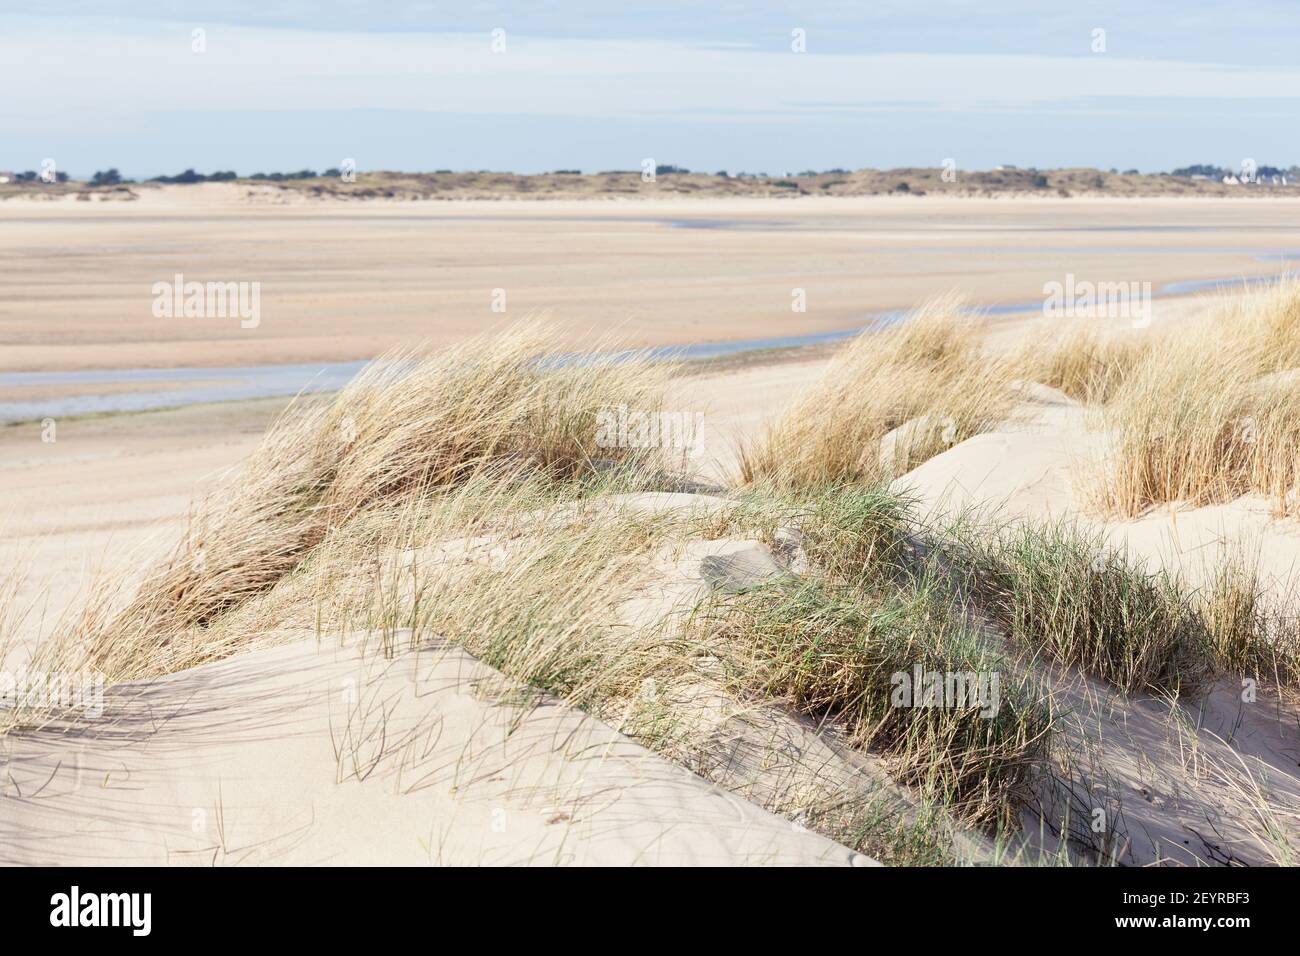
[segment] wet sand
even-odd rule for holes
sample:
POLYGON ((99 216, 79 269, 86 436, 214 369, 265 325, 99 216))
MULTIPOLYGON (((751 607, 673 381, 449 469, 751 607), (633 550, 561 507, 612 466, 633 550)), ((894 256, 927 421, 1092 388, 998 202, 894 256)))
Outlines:
POLYGON ((951 199, 907 197, 858 199, 494 202, 328 202, 264 207, 236 201, 237 192, 204 186, 151 190, 137 203, 9 202, 0 208, 0 372, 270 365, 367 359, 392 346, 448 342, 546 310, 577 345, 601 333, 617 333, 633 345, 675 345, 833 332, 860 326, 869 313, 909 307, 929 296, 955 289, 988 306, 1041 299, 1043 284, 1073 272, 1080 280, 1164 283, 1274 274, 1300 249, 1300 206, 1291 201, 1192 199, 951 199), (260 282, 260 323, 243 329, 238 318, 154 318, 152 286, 179 273, 188 280, 260 282), (493 311, 494 290, 504 290, 504 312, 493 311), (801 288, 807 311, 791 308, 801 288))

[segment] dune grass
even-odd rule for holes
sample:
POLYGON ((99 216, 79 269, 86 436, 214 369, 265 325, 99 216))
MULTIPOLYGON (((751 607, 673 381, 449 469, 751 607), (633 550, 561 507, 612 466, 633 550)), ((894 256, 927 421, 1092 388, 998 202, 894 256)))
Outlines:
POLYGON ((1054 326, 1031 336, 1011 357, 1010 363, 1019 379, 1037 382, 1060 390, 1069 397, 1086 404, 1105 404, 1111 400, 1141 363, 1158 345, 1154 336, 1127 331, 1100 331, 1093 320, 1063 330, 1054 326))
POLYGON ((1293 604, 1280 599, 1245 553, 1230 553, 1204 569, 1202 584, 1190 584, 1182 575, 1148 565, 1109 545, 1102 533, 1072 521, 1000 521, 985 514, 948 515, 935 530, 939 550, 965 592, 1022 650, 1056 664, 1075 667, 1129 694, 1159 692, 1194 698, 1216 679, 1250 677, 1293 689, 1300 680, 1300 616, 1293 604))
POLYGON ((1049 710, 1028 688, 1018 685, 1012 671, 942 609, 942 603, 926 589, 875 592, 843 591, 808 581, 795 584, 775 584, 717 599, 702 610, 693 625, 702 642, 723 660, 729 685, 741 696, 778 701, 809 717, 841 723, 855 746, 887 754, 894 775, 973 823, 1008 822, 1045 754, 1051 719, 1049 710), (894 697, 904 674, 909 681, 918 667, 922 672, 996 679, 1001 703, 992 714, 969 698, 926 704, 894 697))
POLYGON ((909 566, 913 502, 908 496, 877 483, 821 484, 807 487, 787 488, 766 484, 747 486, 730 494, 735 506, 704 522, 704 533, 711 537, 755 532, 778 553, 798 548, 827 579, 841 585, 896 579, 909 566))
POLYGON ((884 755, 930 809, 923 816, 903 818, 872 796, 843 792, 768 800, 769 810, 803 815, 860 850, 898 862, 952 862, 948 833, 969 825, 1007 826, 1047 745, 1050 721, 1040 701, 1028 699, 998 659, 980 651, 975 637, 946 615, 935 591, 906 578, 903 540, 907 502, 878 487, 830 488, 788 497, 748 494, 716 512, 647 511, 612 493, 618 488, 567 485, 562 495, 543 474, 479 473, 454 486, 361 514, 333 531, 294 572, 209 625, 205 636, 224 650, 269 638, 279 621, 313 619, 320 633, 367 634, 377 653, 416 651, 430 641, 454 641, 513 681, 555 694, 622 729, 648 747, 689 765, 712 766, 701 754, 732 746, 711 732, 716 707, 747 714, 789 712, 831 722, 855 748, 884 755), (646 620, 628 614, 638 595, 663 579, 653 560, 676 553, 694 540, 754 536, 795 540, 818 583, 782 592, 763 590, 726 600, 656 607, 646 620), (1001 708, 990 718, 971 708, 891 707, 889 676, 917 665, 1001 675, 1001 708), (818 696, 804 695, 792 661, 812 633, 808 611, 818 607, 840 659, 809 675, 818 696), (843 665, 859 678, 836 684, 829 669, 843 665), (720 700, 700 711, 700 698, 720 700))
POLYGON ((1261 576, 1257 556, 1253 558, 1242 549, 1236 549, 1211 568, 1206 583, 1196 594, 1196 605, 1205 629, 1205 644, 1215 670, 1222 674, 1270 681, 1279 686, 1295 688, 1300 685, 1300 611, 1293 601, 1279 599, 1261 576))
POLYGON ((926 303, 894 327, 862 333, 837 353, 822 378, 798 397, 761 438, 740 448, 740 480, 788 488, 875 480, 908 470, 948 447, 985 430, 1004 419, 1010 407, 1010 368, 981 352, 982 320, 965 312, 961 300, 948 295, 926 303), (883 447, 882 438, 900 428, 883 447))
MULTIPOLYGON (((645 620, 630 614, 639 594, 663 581, 654 559, 670 556, 693 541, 798 528, 819 575, 844 576, 841 651, 849 667, 860 643, 875 655, 868 668, 883 699, 865 698, 863 685, 830 686, 818 704, 854 747, 887 755, 929 808, 923 817, 903 817, 869 794, 831 792, 812 799, 804 786, 767 794, 760 802, 775 812, 792 815, 863 852, 909 863, 953 862, 949 833, 971 825, 1007 824, 1047 741, 1048 723, 1038 702, 1022 702, 1017 689, 1003 689, 1002 709, 990 719, 969 708, 890 708, 888 671, 918 663, 996 669, 950 621, 941 655, 922 655, 933 644, 941 607, 917 589, 901 590, 873 610, 852 610, 876 584, 893 580, 897 571, 892 543, 904 505, 877 488, 783 499, 746 497, 721 514, 644 510, 631 500, 603 493, 559 499, 510 476, 476 477, 450 494, 412 500, 386 543, 377 547, 369 523, 358 519, 320 546, 300 571, 215 625, 216 631, 264 632, 269 622, 314 608, 322 631, 369 634, 377 651, 388 654, 417 650, 432 641, 454 641, 513 681, 554 694, 614 725, 657 752, 703 771, 725 761, 733 741, 714 732, 718 714, 733 712, 749 723, 762 712, 812 714, 819 709, 792 695, 787 650, 808 635, 804 609, 823 603, 816 588, 793 592, 804 600, 765 622, 752 640, 734 628, 759 591, 735 607, 684 596, 684 603, 655 606, 645 620), (385 556, 373 574, 357 570, 357 552, 366 549, 385 556), (866 552, 852 532, 875 525, 881 546, 866 552), (868 729, 866 706, 889 717, 887 729, 868 729), (848 632, 865 620, 874 622, 856 639, 848 632)), ((797 771, 796 782, 816 781, 818 767, 797 771)))
POLYGON ((591 479, 600 465, 646 475, 666 463, 656 450, 598 447, 596 416, 601 409, 620 403, 647 413, 659 410, 670 369, 658 363, 606 360, 599 345, 583 360, 566 352, 555 335, 538 322, 526 322, 500 334, 481 337, 437 353, 394 353, 372 365, 328 403, 293 406, 275 423, 243 469, 193 511, 185 535, 168 561, 149 572, 124 608, 110 608, 102 601, 80 628, 91 664, 115 681, 165 672, 206 660, 204 628, 288 575, 330 532, 364 512, 450 488, 488 470, 543 476, 555 484, 591 479))
MULTIPOLYGON (((604 508, 575 523, 544 521, 545 535, 519 537, 502 565, 428 585, 418 602, 423 616, 415 631, 451 636, 501 672, 556 694, 615 723, 650 747, 680 759, 706 745, 692 716, 701 683, 724 692, 736 707, 786 710, 832 726, 852 747, 884 756, 896 777, 912 786, 923 801, 969 825, 1008 827, 1045 758, 1050 739, 1051 708, 952 614, 935 581, 903 574, 899 540, 907 503, 880 488, 854 487, 790 497, 748 498, 711 523, 714 534, 728 536, 774 527, 778 534, 796 528, 800 550, 810 562, 806 574, 731 594, 719 592, 638 625, 628 622, 617 603, 636 591, 638 576, 656 580, 646 564, 652 555, 679 548, 711 524, 694 515, 629 513, 604 508), (996 676, 999 705, 991 715, 971 701, 964 705, 896 706, 891 678, 918 668, 950 674, 996 676)), ((858 847, 872 853, 923 853, 915 829, 857 806, 853 819, 876 821, 858 847)), ((837 826, 848 826, 840 805, 837 826)))
POLYGON ((1204 626, 1195 609, 1192 594, 1168 573, 1151 571, 1109 547, 1100 533, 1089 531, 1070 521, 1001 523, 966 519, 953 520, 945 530, 968 591, 1016 644, 1055 663, 1073 666, 1129 694, 1149 690, 1194 690, 1206 679, 1204 626))
POLYGON ((1106 407, 1105 424, 1114 434, 1113 448, 1088 489, 1100 508, 1126 516, 1136 516, 1157 503, 1178 502, 1199 505, 1228 501, 1246 494, 1264 495, 1278 515, 1295 515, 1300 507, 1300 283, 1288 281, 1230 299, 1212 317, 1166 333, 1160 344, 1131 370, 1106 407))

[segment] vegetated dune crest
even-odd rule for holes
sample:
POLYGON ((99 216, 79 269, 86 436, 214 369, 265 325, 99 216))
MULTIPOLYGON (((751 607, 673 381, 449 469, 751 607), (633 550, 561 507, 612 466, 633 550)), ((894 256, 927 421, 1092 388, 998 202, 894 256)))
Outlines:
MULTIPOLYGON (((102 595, 35 654, 31 668, 105 671, 111 683, 101 717, 33 710, 5 736, 11 861, 524 862, 1292 864, 1297 831, 1295 616, 1288 605, 1296 541, 1276 472, 1246 469, 1246 483, 1219 482, 1170 520, 1167 501, 1127 519, 1104 489, 1123 465, 1126 389, 1156 387, 1156 343, 1109 351, 1056 336, 1064 353, 1089 349, 1083 378, 1061 374, 1071 363, 980 348, 985 330, 942 301, 893 332, 864 334, 778 419, 744 443, 738 486, 700 490, 671 453, 596 444, 595 412, 619 402, 654 412, 671 385, 657 365, 593 363, 547 368, 545 333, 528 327, 426 360, 409 355, 362 378, 326 408, 287 415, 225 494, 203 503, 175 555, 128 592, 102 595), (980 701, 899 702, 899 673, 996 678, 998 706, 980 701), (1265 562, 1240 564, 1243 528, 1258 536, 1265 562), (869 363, 873 388, 853 388, 869 363)), ((1286 287, 1247 303, 1277 344, 1294 326, 1296 291, 1286 287)), ((1267 441, 1287 441, 1286 422, 1271 420, 1267 441)))

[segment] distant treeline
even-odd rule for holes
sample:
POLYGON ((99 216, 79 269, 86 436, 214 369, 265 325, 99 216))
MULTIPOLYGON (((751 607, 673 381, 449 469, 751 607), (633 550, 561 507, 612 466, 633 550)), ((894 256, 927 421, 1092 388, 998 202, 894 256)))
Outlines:
MULTIPOLYGON (((239 179, 260 180, 278 182, 282 181, 318 178, 320 174, 314 170, 306 169, 288 173, 275 172, 270 174, 258 172, 246 177, 240 177, 235 171, 218 171, 208 174, 199 173, 192 169, 187 169, 181 173, 173 176, 159 176, 148 180, 152 182, 180 184, 189 184, 207 182, 224 182, 239 179)), ((330 169, 323 175, 330 176, 338 176, 342 173, 337 169, 330 169)))
MULTIPOLYGON (((233 171, 218 171, 207 174, 200 173, 191 168, 174 175, 162 175, 151 178, 148 182, 171 184, 190 184, 208 182, 225 182, 239 179, 275 182, 311 179, 321 177, 339 177, 343 174, 339 168, 329 168, 323 174, 309 168, 293 172, 254 173, 243 178, 233 171)), ((108 186, 134 182, 134 180, 124 179, 115 167, 102 171, 97 171, 89 182, 96 186, 108 186)), ((688 168, 671 164, 660 164, 655 167, 656 175, 689 175, 692 171, 688 168)), ((840 168, 832 168, 824 171, 806 170, 797 174, 789 173, 784 175, 808 177, 829 174, 847 175, 852 171, 840 168)), ((729 174, 725 169, 712 174, 722 178, 772 178, 766 173, 741 173, 729 174)), ((583 175, 582 170, 575 168, 554 170, 550 175, 583 175)), ((641 173, 637 170, 614 170, 602 172, 596 175, 617 175, 629 173, 641 173)), ((454 174, 452 169, 437 169, 435 174, 454 174)), ((489 173, 486 169, 479 173, 489 173)))
MULTIPOLYGON (((240 179, 255 181, 280 182, 343 176, 339 168, 330 168, 321 173, 311 169, 288 172, 258 172, 242 177, 233 170, 220 171, 204 174, 190 168, 174 175, 160 175, 146 181, 154 183, 187 184, 210 182, 227 182, 240 179)), ((1155 172, 1148 175, 1203 178, 1220 181, 1229 176, 1241 177, 1247 171, 1243 168, 1231 168, 1210 164, 1194 164, 1165 172, 1155 172)), ((1258 165, 1253 172, 1261 180, 1284 176, 1293 182, 1300 181, 1300 164, 1284 168, 1270 165, 1258 165)), ((88 182, 92 186, 114 186, 136 182, 122 177, 117 167, 95 172, 88 182)), ((787 185, 789 179, 796 176, 804 178, 828 175, 850 175, 852 171, 838 167, 820 171, 808 169, 798 173, 785 172, 785 179, 776 185, 787 185)), ((690 175, 691 169, 673 164, 658 164, 654 169, 656 176, 690 175)), ((712 175, 720 178, 743 179, 773 179, 766 173, 729 172, 721 170, 712 175)), ((39 173, 31 170, 14 174, 13 179, 20 183, 41 182, 39 173)), ((555 169, 550 175, 584 175, 579 168, 555 169)), ((617 175, 643 172, 639 170, 608 170, 595 175, 617 175)), ((65 183, 70 179, 66 172, 56 172, 56 182, 65 183)), ((1125 169, 1123 175, 1142 175, 1138 169, 1125 169)), ((436 174, 452 174, 452 169, 437 169, 436 174)), ((1046 186, 1046 179, 1040 173, 1041 185, 1046 186)), ((1002 170, 1016 170, 1014 166, 1004 166, 1002 170)), ((1029 166, 1028 172, 1037 173, 1037 169, 1029 166)), ((1115 175, 1120 171, 1114 168, 1109 171, 1115 175)))
MULTIPOLYGON (((40 174, 34 171, 30 170, 14 174, 15 181, 20 182, 34 182, 40 180, 40 174)), ((67 173, 63 172, 56 172, 56 182, 63 183, 70 181, 67 173)))
MULTIPOLYGON (((225 182, 242 179, 277 182, 316 178, 321 175, 314 170, 305 169, 294 172, 255 173, 246 177, 240 177, 234 170, 218 171, 207 174, 197 172, 191 168, 175 175, 163 175, 150 178, 147 182, 171 184, 193 184, 207 182, 225 182)), ((122 177, 116 167, 98 171, 88 181, 91 186, 111 186, 136 182, 122 177)), ((37 178, 37 174, 29 172, 16 176, 19 181, 30 181, 37 178)), ((322 175, 338 177, 342 172, 338 169, 329 169, 322 175)), ((67 181, 67 174, 59 173, 59 182, 67 181)))
MULTIPOLYGON (((1235 169, 1221 167, 1211 164, 1196 164, 1174 170, 1167 175, 1186 177, 1201 177, 1220 180, 1228 176, 1240 176, 1245 170, 1244 166, 1235 169)), ((1286 176, 1293 178, 1300 176, 1300 166, 1293 165, 1288 168, 1281 168, 1268 165, 1260 165, 1255 170, 1255 174, 1259 177, 1286 176)))

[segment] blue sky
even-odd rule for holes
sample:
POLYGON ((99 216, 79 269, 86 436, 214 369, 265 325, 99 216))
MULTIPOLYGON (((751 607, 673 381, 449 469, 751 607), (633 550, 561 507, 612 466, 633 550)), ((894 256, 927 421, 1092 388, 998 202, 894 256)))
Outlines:
POLYGON ((112 165, 137 178, 191 168, 250 172, 333 166, 350 156, 363 169, 633 169, 646 158, 707 170, 787 172, 813 168, 941 164, 948 157, 967 170, 1007 163, 1045 167, 1079 165, 1157 170, 1197 162, 1300 163, 1300 4, 1264 1, 1240 9, 1209 2, 1078 3, 929 0, 818 3, 554 2, 210 2, 58 2, 0 4, 0 168, 36 169, 46 156, 77 177, 112 165), (794 30, 804 30, 806 53, 792 50, 794 30), (504 50, 493 52, 492 30, 504 30, 504 50), (204 30, 205 51, 193 51, 193 30, 204 30), (1097 30, 1104 30, 1105 52, 1094 52, 1097 30))

